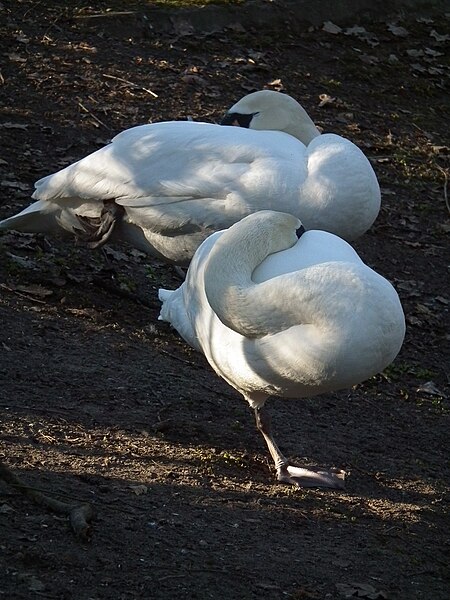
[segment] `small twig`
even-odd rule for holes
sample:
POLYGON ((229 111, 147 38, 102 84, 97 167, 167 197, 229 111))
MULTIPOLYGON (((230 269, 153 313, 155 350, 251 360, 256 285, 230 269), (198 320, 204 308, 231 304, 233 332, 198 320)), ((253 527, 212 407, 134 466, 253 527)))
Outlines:
POLYGON ((21 19, 24 20, 27 15, 33 10, 35 10, 42 4, 43 0, 39 0, 35 5, 31 7, 22 15, 21 19))
POLYGON ((48 33, 64 15, 64 12, 61 12, 52 22, 48 28, 47 28, 42 37, 42 40, 44 40, 47 36, 48 33))
POLYGON ((44 301, 36 298, 36 297, 24 294, 2 283, 1 285, 0 283, 0 288, 4 289, 15 294, 20 297, 26 299, 30 301, 35 302, 42 304, 48 304, 44 301))
POLYGON ((87 15, 73 15, 73 17, 71 18, 78 19, 84 19, 95 18, 110 17, 117 16, 132 15, 137 13, 134 11, 117 11, 115 12, 98 13, 87 15))
POLYGON ((159 352, 161 352, 161 353, 171 357, 172 358, 190 366, 198 366, 194 363, 192 362, 177 356, 163 349, 160 349, 159 352))
POLYGON ((445 169, 443 169, 440 165, 436 165, 437 168, 443 173, 444 177, 444 186, 443 190, 445 203, 448 211, 450 214, 450 205, 449 203, 447 190, 448 184, 448 175, 445 169))
POLYGON ((111 131, 110 127, 109 127, 104 123, 94 114, 81 103, 81 101, 78 101, 78 104, 81 109, 85 112, 89 114, 93 119, 108 130, 111 131))
POLYGON ((89 503, 79 504, 75 505, 56 500, 28 486, 21 481, 4 463, 0 461, 0 478, 6 483, 12 486, 29 498, 35 503, 59 514, 63 514, 68 516, 71 527, 76 537, 84 541, 89 538, 90 528, 89 524, 93 516, 93 509, 89 503))
POLYGON ((111 79, 125 83, 132 86, 132 87, 140 89, 146 92, 155 98, 158 98, 158 95, 152 91, 146 88, 128 80, 115 76, 103 73, 102 76, 106 78, 111 79))
MULTIPOLYGON (((79 499, 70 495, 59 492, 53 492, 53 494, 59 497, 66 498, 73 500, 79 501, 79 499)), ((41 488, 39 488, 32 486, 28 486, 27 484, 27 489, 36 492, 42 493, 46 492, 46 490, 41 488)), ((13 482, 8 482, 10 486, 16 488, 20 490, 23 486, 23 484, 11 483, 13 482)), ((0 463, 0 479, 1 477, 1 471, 2 467, 1 466, 2 463, 0 463)), ((5 468, 4 466, 3 464, 3 468, 5 468)))

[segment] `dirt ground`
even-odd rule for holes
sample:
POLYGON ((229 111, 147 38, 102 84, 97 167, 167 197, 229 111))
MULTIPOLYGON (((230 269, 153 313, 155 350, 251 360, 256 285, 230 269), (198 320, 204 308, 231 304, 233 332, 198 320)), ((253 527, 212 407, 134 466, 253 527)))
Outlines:
POLYGON ((263 88, 284 90, 299 99, 322 130, 337 132, 355 141, 371 159, 382 186, 383 206, 375 226, 355 244, 363 259, 395 284, 407 315, 407 334, 401 354, 385 372, 350 390, 295 403, 273 399, 269 404, 283 451, 294 459, 348 469, 350 473, 345 492, 292 489, 276 483, 269 458, 246 403, 165 323, 158 322, 157 288, 179 286, 172 269, 131 249, 117 246, 93 253, 71 241, 6 232, 0 239, 1 460, 27 485, 65 503, 91 503, 95 512, 87 542, 75 538, 65 517, 33 503, 15 488, 0 481, 0 598, 92 599, 313 599, 354 597, 399 600, 447 600, 449 587, 448 449, 450 336, 448 329, 449 290, 448 123, 448 20, 394 19, 337 32, 331 25, 308 31, 246 30, 235 23, 224 32, 201 36, 179 27, 171 33, 147 32, 120 15, 100 18, 74 2, 0 2, 0 42, 2 65, 0 79, 0 217, 7 217, 29 203, 34 181, 97 149, 123 128, 146 122, 172 119, 219 120, 225 109, 247 92, 263 88))

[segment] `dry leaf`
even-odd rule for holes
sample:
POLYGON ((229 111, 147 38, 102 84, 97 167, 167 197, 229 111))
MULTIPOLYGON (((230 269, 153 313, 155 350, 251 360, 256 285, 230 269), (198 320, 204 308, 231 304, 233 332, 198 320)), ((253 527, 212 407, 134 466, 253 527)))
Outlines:
POLYGON ((318 106, 321 107, 331 104, 333 104, 336 100, 336 98, 332 97, 327 94, 324 93, 319 95, 320 102, 318 106))
POLYGON ((18 181, 14 180, 5 180, 7 179, 0 181, 0 186, 5 187, 11 188, 23 191, 27 191, 29 190, 29 186, 18 181))
POLYGON ((28 60, 24 57, 23 57, 17 53, 10 53, 5 55, 13 62, 25 63, 28 60))
POLYGON ((28 269, 35 269, 36 267, 36 262, 26 257, 22 257, 14 254, 10 252, 6 252, 7 256, 15 263, 19 265, 20 267, 28 269))
POLYGON ((372 65, 378 64, 379 60, 377 57, 365 54, 363 54, 359 56, 360 60, 367 64, 372 65))
POLYGON ((440 35, 442 34, 437 33, 434 29, 430 32, 430 36, 434 38, 437 42, 445 42, 449 40, 450 40, 450 35, 446 34, 440 35))
POLYGON ((16 123, 9 122, 5 122, 5 123, 0 124, 0 128, 11 129, 18 129, 27 130, 28 126, 28 125, 16 123))
POLYGON ((123 252, 114 249, 109 247, 105 247, 104 249, 105 253, 109 257, 113 258, 114 260, 121 261, 129 262, 129 259, 127 255, 123 252))
POLYGON ((148 487, 144 485, 130 485, 129 487, 135 495, 142 495, 147 493, 148 491, 148 487))
POLYGON ((367 34, 367 30, 363 27, 362 26, 354 25, 353 27, 345 29, 344 34, 347 35, 354 35, 358 37, 363 37, 359 34, 367 34))
POLYGON ((427 70, 425 67, 418 63, 414 63, 416 64, 412 64, 411 67, 413 70, 418 72, 423 73, 427 72, 427 70))
POLYGON ((38 284, 31 284, 26 286, 24 285, 19 285, 15 287, 16 290, 29 295, 36 296, 40 298, 44 298, 53 294, 53 291, 46 288, 38 284))
POLYGON ((430 308, 424 304, 420 303, 417 303, 416 306, 416 310, 419 314, 424 315, 428 317, 432 317, 434 316, 432 310, 430 310, 430 308))
POLYGON ((441 398, 446 398, 446 395, 438 389, 435 383, 431 381, 429 381, 419 386, 416 390, 416 392, 421 392, 425 393, 429 395, 443 397, 441 398))
POLYGON ((428 48, 427 46, 425 49, 425 54, 434 58, 441 56, 444 56, 444 53, 428 48))
POLYGON ((405 50, 409 57, 410 56, 414 58, 416 58, 424 56, 424 51, 420 49, 419 50, 415 49, 408 49, 410 50, 405 50))
POLYGON ((335 34, 342 32, 342 28, 335 24, 330 21, 326 21, 323 25, 322 30, 328 33, 335 34))
POLYGON ((16 34, 18 35, 13 36, 17 41, 24 44, 27 44, 31 41, 22 33, 16 34))
POLYGON ((346 29, 344 32, 345 35, 352 35, 356 37, 360 40, 363 41, 372 47, 375 47, 379 45, 379 41, 377 37, 373 33, 369 32, 363 27, 355 25, 355 26, 346 29))
POLYGON ((440 75, 444 74, 444 69, 436 67, 429 67, 427 70, 430 75, 440 75))
POLYGON ((404 28, 400 26, 398 26, 392 23, 388 24, 388 30, 394 35, 400 37, 405 37, 409 35, 409 32, 404 28))
POLYGON ((409 324, 415 326, 419 326, 419 327, 423 326, 423 321, 413 316, 407 316, 406 319, 409 324))

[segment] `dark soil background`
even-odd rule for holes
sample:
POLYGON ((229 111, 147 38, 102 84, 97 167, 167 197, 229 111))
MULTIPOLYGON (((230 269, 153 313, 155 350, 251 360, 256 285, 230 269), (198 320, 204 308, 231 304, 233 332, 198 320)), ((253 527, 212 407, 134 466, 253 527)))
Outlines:
POLYGON ((375 226, 355 244, 363 259, 395 284, 404 305, 408 329, 402 352, 386 371, 354 389, 306 401, 290 402, 275 399, 269 404, 283 451, 294 459, 349 469, 346 492, 293 489, 276 484, 268 455, 248 407, 167 324, 158 322, 157 288, 180 285, 171 268, 124 246, 91 252, 79 245, 38 235, 3 234, 0 239, 1 461, 28 486, 67 503, 91 503, 95 511, 88 540, 81 541, 72 534, 66 517, 30 502, 17 488, 0 481, 0 597, 7 599, 39 598, 84 600, 117 599, 313 599, 353 597, 400 600, 447 600, 449 587, 448 449, 449 415, 449 310, 448 99, 448 19, 403 18, 336 29, 333 24, 299 31, 246 28, 236 22, 224 31, 203 36, 180 24, 165 34, 145 27, 145 19, 118 15, 96 17, 108 4, 98 1, 92 9, 74 3, 24 1, 0 3, 0 217, 10 216, 29 203, 34 181, 95 150, 124 128, 147 122, 171 119, 219 120, 225 109, 246 93, 263 88, 283 90, 300 100, 322 130, 338 132, 356 142, 371 159, 382 186, 383 206, 375 226))

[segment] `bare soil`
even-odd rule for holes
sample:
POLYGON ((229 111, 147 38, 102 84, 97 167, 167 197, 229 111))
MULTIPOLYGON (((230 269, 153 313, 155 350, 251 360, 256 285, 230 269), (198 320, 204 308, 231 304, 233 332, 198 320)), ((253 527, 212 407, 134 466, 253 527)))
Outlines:
POLYGON ((344 468, 350 472, 345 492, 291 489, 275 482, 270 460, 247 406, 167 324, 158 322, 157 288, 180 285, 171 268, 124 246, 92 252, 70 241, 8 232, 0 238, 1 461, 28 486, 67 503, 91 503, 95 513, 87 540, 76 539, 66 517, 33 503, 15 487, 0 481, 0 596, 6 599, 277 599, 369 598, 447 600, 449 587, 448 447, 449 417, 449 211, 447 193, 448 161, 448 20, 407 19, 363 24, 370 35, 354 32, 246 30, 239 26, 204 36, 177 29, 171 33, 143 32, 142 22, 131 27, 123 17, 86 18, 96 11, 74 3, 25 1, 0 3, 1 76, 0 81, 0 217, 7 217, 29 203, 34 181, 95 150, 124 128, 145 122, 172 119, 218 120, 226 108, 247 92, 266 87, 284 90, 300 100, 321 128, 348 136, 370 156, 383 190, 383 206, 375 226, 355 244, 363 259, 395 284, 403 301, 408 328, 403 349, 391 368, 354 389, 301 402, 273 400, 270 405, 283 451, 294 459, 344 468))

